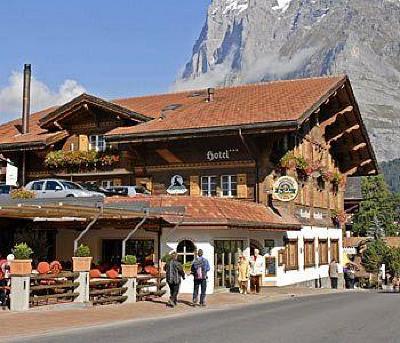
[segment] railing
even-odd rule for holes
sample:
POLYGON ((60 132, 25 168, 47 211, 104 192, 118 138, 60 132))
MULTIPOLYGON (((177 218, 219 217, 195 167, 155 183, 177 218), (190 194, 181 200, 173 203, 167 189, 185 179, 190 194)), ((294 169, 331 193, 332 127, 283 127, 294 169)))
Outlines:
POLYGON ((165 286, 166 288, 165 274, 161 274, 156 276, 146 275, 139 275, 137 279, 137 297, 138 301, 150 300, 155 297, 159 297, 163 296, 166 292, 165 286))
POLYGON ((73 302, 75 298, 79 296, 79 292, 75 289, 80 285, 79 282, 75 281, 78 277, 80 273, 68 272, 62 272, 58 274, 32 274, 30 278, 30 290, 29 303, 30 307, 48 305, 62 303, 73 302))
POLYGON ((89 285, 89 298, 90 302, 94 305, 100 305, 116 303, 121 303, 125 302, 129 298, 125 294, 129 287, 124 287, 128 280, 127 278, 119 278, 117 279, 94 279, 90 280, 89 285))

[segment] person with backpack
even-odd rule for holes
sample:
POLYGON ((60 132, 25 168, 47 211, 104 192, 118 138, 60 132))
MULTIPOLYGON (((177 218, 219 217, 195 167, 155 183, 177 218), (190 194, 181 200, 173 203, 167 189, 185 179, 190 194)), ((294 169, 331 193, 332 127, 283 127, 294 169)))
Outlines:
POLYGON ((205 302, 207 285, 207 274, 210 270, 210 266, 208 260, 203 257, 203 252, 200 248, 197 253, 197 256, 193 262, 191 268, 191 273, 194 278, 193 301, 193 306, 200 304, 200 306, 206 306, 205 302), (200 303, 198 301, 199 288, 201 288, 200 303))
POLYGON ((185 279, 185 275, 182 264, 177 260, 177 254, 175 250, 170 253, 171 260, 165 264, 166 280, 170 289, 170 297, 169 301, 167 305, 174 308, 177 304, 177 299, 181 282, 181 279, 185 279))

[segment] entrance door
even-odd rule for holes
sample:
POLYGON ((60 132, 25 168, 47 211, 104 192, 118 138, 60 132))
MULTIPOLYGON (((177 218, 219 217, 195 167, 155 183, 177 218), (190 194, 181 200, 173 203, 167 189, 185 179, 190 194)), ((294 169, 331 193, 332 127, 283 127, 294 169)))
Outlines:
POLYGON ((232 288, 237 286, 237 274, 236 272, 239 254, 243 252, 244 241, 240 240, 215 240, 214 243, 215 253, 214 284, 216 288, 232 288))

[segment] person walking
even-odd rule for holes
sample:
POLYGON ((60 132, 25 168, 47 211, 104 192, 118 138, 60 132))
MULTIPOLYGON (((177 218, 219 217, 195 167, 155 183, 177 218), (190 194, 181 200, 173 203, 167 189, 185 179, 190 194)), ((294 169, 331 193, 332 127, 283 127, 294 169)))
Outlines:
POLYGON ((331 282, 331 288, 333 289, 337 289, 338 287, 338 281, 339 271, 338 264, 335 259, 332 259, 332 260, 329 266, 329 275, 331 282))
POLYGON ((241 294, 247 294, 248 284, 250 273, 250 266, 249 262, 244 255, 240 255, 239 257, 238 268, 238 274, 239 290, 241 294))
POLYGON ((177 259, 177 254, 175 250, 170 253, 171 258, 169 262, 165 266, 166 276, 166 280, 168 284, 170 291, 170 297, 169 301, 167 305, 174 307, 177 305, 177 299, 181 282, 181 279, 185 279, 185 274, 181 263, 177 259))
POLYGON ((197 253, 197 257, 193 262, 191 268, 191 273, 194 278, 193 301, 193 306, 198 305, 198 300, 199 288, 201 288, 200 301, 200 306, 206 306, 205 300, 206 296, 207 282, 207 274, 210 270, 210 266, 208 260, 203 257, 203 252, 200 248, 197 253))

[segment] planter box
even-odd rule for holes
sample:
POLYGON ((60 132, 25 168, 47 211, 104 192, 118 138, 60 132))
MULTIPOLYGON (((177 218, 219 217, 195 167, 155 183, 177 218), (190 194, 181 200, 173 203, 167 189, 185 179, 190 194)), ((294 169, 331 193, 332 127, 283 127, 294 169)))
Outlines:
POLYGON ((26 275, 31 274, 32 270, 32 260, 30 259, 28 260, 15 260, 11 261, 10 269, 10 273, 13 275, 26 275))
POLYGON ((91 267, 92 257, 72 257, 73 263, 73 271, 76 272, 86 272, 90 271, 91 267))
POLYGON ((131 265, 123 264, 121 265, 122 271, 122 277, 130 278, 134 278, 137 277, 138 271, 138 266, 137 264, 131 265))

